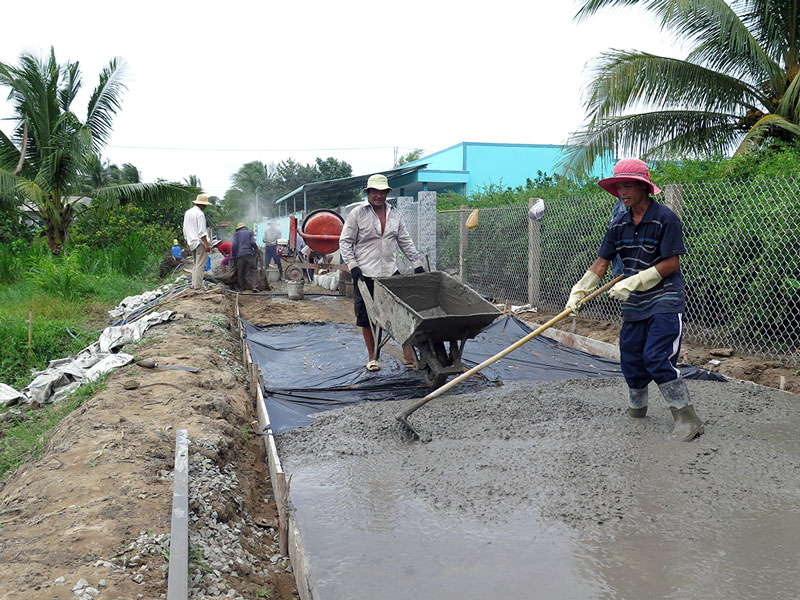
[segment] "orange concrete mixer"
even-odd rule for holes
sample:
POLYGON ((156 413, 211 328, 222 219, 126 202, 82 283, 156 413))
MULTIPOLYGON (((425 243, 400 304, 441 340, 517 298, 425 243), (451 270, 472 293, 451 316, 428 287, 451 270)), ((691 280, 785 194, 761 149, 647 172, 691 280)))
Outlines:
POLYGON ((339 249, 339 237, 343 228, 344 220, 338 213, 329 209, 319 209, 309 213, 303 221, 301 231, 298 232, 308 246, 315 252, 319 254, 330 254, 339 249))
POLYGON ((310 249, 313 255, 320 257, 334 253, 339 249, 339 239, 344 223, 343 217, 331 209, 318 209, 308 214, 299 227, 297 217, 290 216, 289 256, 281 256, 289 264, 285 271, 287 279, 295 281, 303 279, 303 269, 309 269, 315 271, 322 269, 347 271, 347 267, 342 264, 332 264, 317 261, 322 259, 307 260, 303 254, 297 251, 297 238, 300 237, 310 249))

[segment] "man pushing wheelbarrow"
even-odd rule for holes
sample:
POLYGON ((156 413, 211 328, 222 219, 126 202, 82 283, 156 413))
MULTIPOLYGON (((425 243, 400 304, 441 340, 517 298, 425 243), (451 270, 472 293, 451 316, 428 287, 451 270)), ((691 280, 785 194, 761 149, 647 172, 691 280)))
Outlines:
MULTIPOLYGON (((380 371, 380 363, 376 360, 375 342, 367 312, 358 284, 359 279, 363 279, 371 295, 374 289, 373 278, 399 274, 394 250, 398 246, 412 264, 415 273, 423 273, 424 269, 416 248, 399 211, 390 207, 386 201, 391 188, 385 175, 371 175, 364 190, 367 199, 348 214, 339 239, 339 245, 342 258, 349 269, 353 279, 354 307, 357 325, 361 327, 368 354, 367 371, 380 371)), ((409 367, 415 366, 412 349, 406 344, 403 348, 404 364, 409 367)))

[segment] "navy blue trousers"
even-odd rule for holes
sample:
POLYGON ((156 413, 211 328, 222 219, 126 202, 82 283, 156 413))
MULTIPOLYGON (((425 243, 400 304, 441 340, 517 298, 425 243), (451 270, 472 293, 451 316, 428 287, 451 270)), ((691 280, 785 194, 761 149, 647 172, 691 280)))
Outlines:
POLYGON ((633 389, 643 389, 653 380, 659 385, 673 380, 681 376, 677 366, 683 330, 683 315, 678 313, 672 314, 656 314, 647 319, 636 321, 624 321, 620 333, 620 355, 622 372, 629 387, 633 389))

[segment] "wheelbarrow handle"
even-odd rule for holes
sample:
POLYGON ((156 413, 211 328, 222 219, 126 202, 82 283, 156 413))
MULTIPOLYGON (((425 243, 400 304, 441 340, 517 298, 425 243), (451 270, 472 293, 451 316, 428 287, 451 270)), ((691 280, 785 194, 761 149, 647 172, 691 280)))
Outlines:
MULTIPOLYGON (((499 360, 573 313, 572 308, 568 308, 563 311, 527 335, 500 352, 451 380, 424 397, 416 401, 404 411, 396 415, 397 420, 409 426, 407 419, 411 414, 424 405, 469 377, 477 373, 489 365, 499 360)), ((621 275, 585 296, 579 304, 578 308, 588 301, 593 299, 609 289, 618 282, 625 278, 621 275)))

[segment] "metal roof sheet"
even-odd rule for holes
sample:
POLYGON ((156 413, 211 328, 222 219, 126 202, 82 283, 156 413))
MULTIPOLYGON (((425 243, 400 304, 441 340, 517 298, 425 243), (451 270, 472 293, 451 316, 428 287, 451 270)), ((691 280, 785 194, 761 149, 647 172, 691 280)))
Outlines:
POLYGON ((395 169, 380 171, 366 175, 309 183, 303 185, 285 195, 277 200, 276 205, 291 200, 310 200, 318 196, 347 191, 361 189, 365 186, 370 176, 377 173, 383 174, 388 178, 391 186, 392 180, 414 173, 424 168, 427 164, 420 164, 412 166, 402 166, 395 169))

